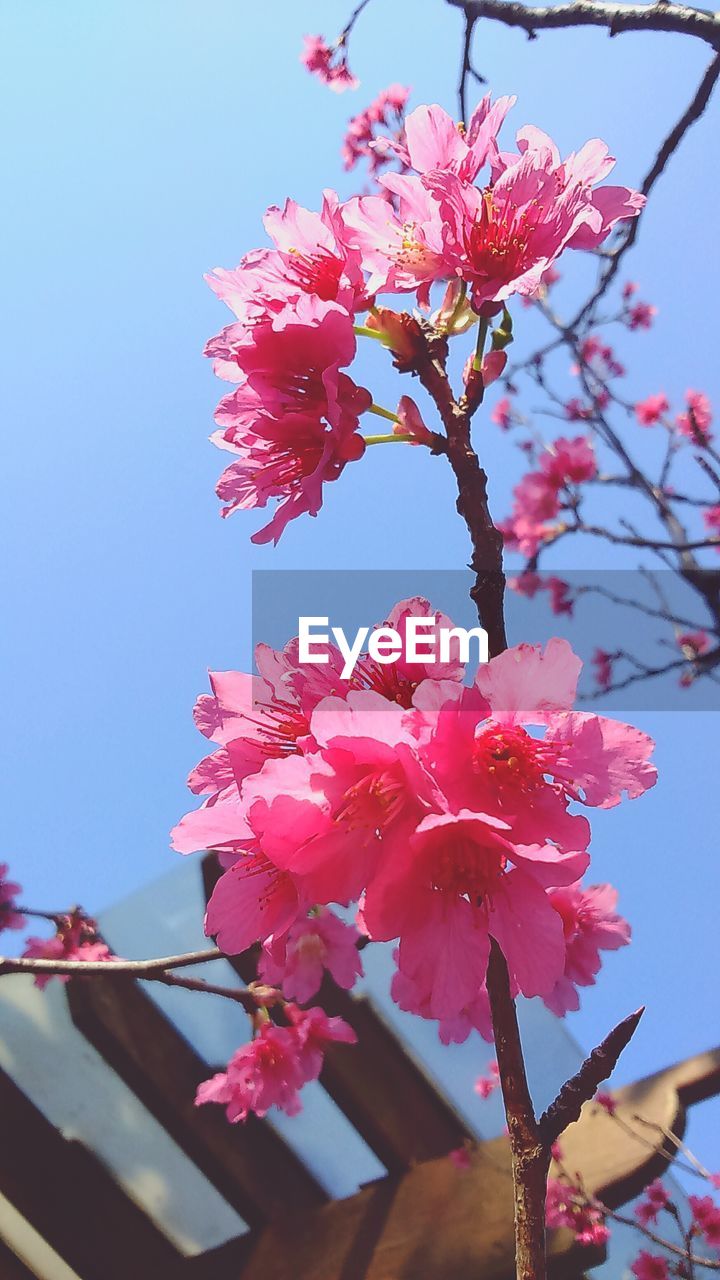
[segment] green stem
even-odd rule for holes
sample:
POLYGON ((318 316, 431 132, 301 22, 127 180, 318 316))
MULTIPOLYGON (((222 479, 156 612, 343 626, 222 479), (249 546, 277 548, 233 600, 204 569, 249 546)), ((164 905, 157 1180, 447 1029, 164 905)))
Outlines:
POLYGON ((485 343, 489 326, 489 322, 486 318, 481 317, 479 325, 475 356, 473 362, 473 369, 479 373, 481 370, 485 343))
POLYGON ((397 414, 385 408, 374 403, 373 402, 367 411, 395 423, 399 423, 400 420, 397 414))
POLYGON ((380 332, 367 326, 359 325, 354 325, 353 330, 356 335, 372 338, 376 340, 383 341, 382 336, 380 332))
POLYGON ((388 434, 384 435, 377 435, 364 437, 365 444, 369 445, 389 443, 412 443, 414 439, 413 435, 395 434, 388 434))

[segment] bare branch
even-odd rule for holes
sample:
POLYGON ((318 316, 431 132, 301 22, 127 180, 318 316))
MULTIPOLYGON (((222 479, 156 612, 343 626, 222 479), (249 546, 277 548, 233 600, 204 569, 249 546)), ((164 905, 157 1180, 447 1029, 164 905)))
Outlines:
POLYGON ((644 1012, 641 1008, 620 1022, 591 1053, 574 1076, 563 1085, 554 1101, 539 1120, 539 1128, 542 1139, 548 1146, 555 1142, 568 1125, 579 1118, 583 1104, 593 1097, 599 1084, 610 1076, 622 1052, 632 1037, 644 1012))
POLYGON ((580 26, 607 27, 611 36, 630 31, 650 31, 690 35, 701 39, 715 49, 720 49, 720 14, 666 1, 647 5, 607 3, 602 0, 573 0, 553 6, 531 6, 512 0, 446 0, 450 4, 463 10, 465 14, 476 20, 486 18, 524 30, 530 39, 534 39, 538 30, 557 29, 580 26))

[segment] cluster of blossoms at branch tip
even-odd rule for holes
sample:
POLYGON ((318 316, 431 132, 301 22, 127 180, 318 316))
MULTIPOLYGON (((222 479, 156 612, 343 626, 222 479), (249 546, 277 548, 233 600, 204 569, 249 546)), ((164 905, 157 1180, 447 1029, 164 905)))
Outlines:
POLYGON ((0 862, 0 934, 5 930, 18 930, 24 927, 25 921, 24 917, 17 909, 15 900, 21 891, 21 885, 8 879, 9 866, 0 862))
POLYGON ((594 478, 598 472, 593 443, 581 435, 573 439, 560 437, 547 446, 541 457, 538 469, 525 474, 513 491, 513 508, 509 519, 500 525, 507 547, 518 550, 527 557, 534 556, 541 544, 551 539, 558 529, 558 521, 563 497, 571 503, 577 486, 594 478))
POLYGON ((653 394, 635 404, 635 412, 638 423, 646 428, 660 424, 678 433, 699 447, 710 445, 712 438, 711 428, 713 420, 712 406, 707 394, 689 389, 685 395, 686 409, 676 414, 673 421, 669 420, 670 403, 664 391, 653 394))
POLYGON ((199 1085, 195 1105, 212 1103, 223 1105, 230 1123, 245 1121, 251 1111, 262 1118, 272 1106, 295 1116, 302 1108, 299 1090, 306 1084, 319 1077, 327 1048, 334 1043, 355 1044, 357 1036, 351 1027, 339 1017, 328 1017, 321 1008, 302 1009, 289 1002, 283 1009, 288 1025, 277 1025, 263 1015, 253 1039, 234 1053, 226 1069, 199 1085))
MULTIPOLYGON (((97 937, 97 925, 78 908, 57 918, 55 934, 49 938, 30 937, 22 954, 25 958, 61 961, 78 961, 83 962, 112 961, 116 958, 105 943, 97 937)), ((42 990, 55 975, 62 983, 69 981, 68 975, 56 975, 38 972, 34 979, 35 985, 42 990)))
MULTIPOLYGON (((485 97, 463 130, 438 106, 421 106, 406 116, 403 134, 369 143, 365 121, 358 135, 378 159, 395 161, 403 172, 384 172, 377 180, 384 194, 355 197, 342 203, 332 191, 325 191, 320 213, 309 212, 288 199, 283 209, 269 208, 263 223, 274 247, 250 251, 234 270, 216 269, 207 282, 234 313, 235 320, 206 344, 217 374, 235 385, 218 405, 213 443, 235 456, 217 484, 224 514, 278 502, 274 515, 254 541, 278 540, 288 522, 302 513, 318 514, 325 486, 365 453, 360 416, 374 408, 372 395, 346 372, 356 353, 356 329, 385 339, 378 329, 378 294, 412 294, 420 308, 429 309, 432 286, 445 284, 454 303, 451 315, 444 305, 429 324, 441 323, 444 336, 454 336, 501 313, 512 295, 531 298, 547 286, 554 263, 565 249, 595 250, 619 221, 637 216, 644 198, 623 187, 599 185, 615 165, 605 144, 595 139, 563 161, 550 138, 531 125, 518 130, 516 151, 501 149, 497 135, 515 99, 485 97), (367 312, 367 324, 355 324, 367 312)), ((469 373, 487 385, 502 372, 507 356, 494 346, 477 366, 469 360, 469 373)), ((374 114, 400 109, 406 90, 394 85, 374 114)), ((311 59, 328 66, 327 50, 313 43, 311 59)), ((418 353, 410 351, 397 366, 411 372, 418 353)), ((397 318, 396 331, 413 318, 404 312, 397 318)))
POLYGON ((546 1224, 551 1230, 563 1227, 570 1229, 580 1244, 603 1246, 611 1236, 602 1212, 584 1197, 581 1188, 568 1179, 549 1177, 547 1187, 546 1212, 546 1224))
POLYGON ((303 39, 303 49, 300 55, 300 61, 310 73, 315 75, 336 93, 356 89, 359 85, 359 81, 353 74, 348 66, 344 40, 341 38, 330 46, 321 35, 305 35, 303 39))
MULTIPOLYGON (((212 693, 198 699, 195 722, 216 747, 190 774, 189 785, 204 803, 184 817, 173 832, 173 846, 182 853, 214 848, 224 869, 207 907, 206 930, 227 954, 237 954, 260 942, 266 953, 262 974, 300 996, 313 992, 324 964, 347 986, 359 968, 326 908, 358 903, 357 927, 372 940, 396 942, 392 996, 402 1008, 438 1022, 442 1041, 463 1041, 473 1027, 491 1039, 486 977, 491 939, 495 939, 507 959, 513 992, 540 997, 558 1015, 578 1006, 577 988, 593 983, 603 951, 625 945, 630 935, 610 887, 580 884, 589 863, 590 824, 571 804, 606 807, 643 794, 656 780, 649 737, 628 725, 572 709, 581 664, 565 640, 555 639, 542 648, 519 644, 479 668, 470 685, 455 648, 446 662, 409 660, 405 646, 393 666, 362 655, 349 679, 342 679, 343 657, 328 644, 326 665, 301 665, 297 640, 279 653, 261 644, 256 651, 257 677, 230 672, 211 674, 212 693)), ((428 618, 430 630, 451 628, 450 620, 419 598, 397 604, 385 622, 404 638, 410 616, 428 618)))
MULTIPOLYGON (((341 157, 344 169, 349 172, 362 159, 367 159, 369 176, 374 179, 386 164, 396 158, 396 148, 405 148, 404 129, 405 110, 410 92, 408 87, 398 84, 393 84, 381 91, 365 109, 351 118, 348 124, 341 150, 341 157)), ((406 167, 399 161, 400 173, 406 167)))

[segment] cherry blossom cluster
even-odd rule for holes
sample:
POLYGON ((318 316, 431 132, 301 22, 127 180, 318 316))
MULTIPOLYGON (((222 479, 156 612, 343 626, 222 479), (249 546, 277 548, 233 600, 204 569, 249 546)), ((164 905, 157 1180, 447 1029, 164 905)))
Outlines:
MULTIPOLYGON (((98 936, 96 923, 77 908, 66 914, 58 915, 55 919, 55 933, 48 938, 29 937, 23 954, 24 958, 62 961, 78 961, 83 962, 111 961, 115 958, 108 947, 98 936)), ((57 975, 37 973, 33 983, 42 990, 55 975, 61 983, 69 980, 67 975, 57 975)))
POLYGON ((664 392, 655 393, 635 404, 635 413, 639 424, 646 427, 662 424, 670 431, 674 430, 695 444, 703 446, 710 444, 712 437, 710 429, 713 421, 712 404, 705 393, 689 389, 685 395, 685 409, 675 415, 674 420, 669 420, 670 404, 664 392))
MULTIPOLYGON (((447 285, 446 302, 429 322, 451 337, 477 327, 478 343, 465 372, 486 385, 503 370, 513 329, 504 304, 515 294, 531 299, 541 291, 556 260, 566 248, 595 250, 619 221, 636 217, 645 200, 627 188, 599 185, 615 164, 603 143, 594 140, 563 161, 550 139, 533 125, 518 130, 516 151, 502 150, 497 135, 515 99, 482 100, 464 131, 438 106, 421 106, 407 116, 402 136, 373 142, 374 154, 384 161, 394 158, 403 172, 384 172, 377 180, 384 194, 355 197, 344 202, 326 190, 319 214, 287 201, 283 209, 269 208, 263 223, 274 247, 250 251, 234 270, 216 269, 207 280, 236 318, 205 346, 217 374, 234 385, 217 408, 214 443, 235 456, 217 486, 224 514, 277 502, 275 514, 253 541, 277 540, 291 518, 320 510, 324 487, 364 454, 365 443, 359 429, 361 415, 378 409, 371 394, 346 372, 356 353, 356 333, 374 337, 390 347, 399 368, 413 372, 416 351, 398 352, 387 332, 413 318, 377 307, 379 294, 410 294, 427 310, 433 285, 447 285), (482 350, 490 319, 503 313, 489 353, 482 350)), ((399 109, 406 91, 395 86, 373 114, 399 109)), ((371 147, 365 124, 358 130, 363 144, 371 147)), ((381 415, 399 423, 399 415, 380 409, 381 415)))
POLYGON ((393 84, 380 92, 366 108, 350 119, 341 149, 341 157, 344 169, 348 171, 355 167, 361 159, 367 160, 370 178, 375 178, 384 166, 405 146, 404 127, 405 111, 410 92, 408 87, 398 84, 393 84))
POLYGON ((356 89, 359 85, 359 81, 350 70, 346 55, 345 40, 341 37, 333 45, 329 45, 321 35, 309 35, 304 37, 300 60, 307 70, 334 91, 339 92, 356 89))
POLYGON ((329 1017, 319 1008, 304 1010, 289 1002, 284 1008, 287 1025, 277 1025, 267 1017, 261 1018, 254 1038, 235 1053, 225 1069, 199 1086, 196 1099, 197 1106, 215 1102, 225 1107, 227 1119, 233 1123, 245 1121, 251 1111, 262 1118, 272 1106, 294 1116, 303 1108, 298 1090, 320 1075, 326 1050, 333 1043, 356 1043, 356 1033, 339 1017, 329 1017))
MULTIPOLYGON (((557 529, 557 519, 563 506, 573 507, 577 486, 597 475, 597 463, 592 442, 583 436, 572 439, 560 437, 546 446, 539 460, 538 469, 527 473, 515 488, 513 510, 508 520, 499 526, 509 549, 516 549, 529 558, 533 556, 537 550, 557 529)), ((522 582, 518 585, 521 591, 527 584, 522 582)), ((559 600, 555 612, 561 612, 559 600)))
MULTIPOLYGON (((711 1195, 688 1195, 689 1217, 673 1200, 662 1180, 657 1178, 647 1185, 634 1207, 632 1219, 614 1211, 586 1190, 580 1178, 566 1169, 561 1145, 556 1142, 552 1153, 559 1176, 552 1175, 548 1180, 546 1211, 547 1226, 552 1229, 562 1227, 570 1229, 579 1243, 586 1245, 604 1245, 610 1238, 609 1222, 614 1220, 637 1230, 646 1240, 649 1246, 640 1250, 630 1268, 635 1280, 671 1280, 671 1276, 686 1279, 707 1261, 711 1267, 717 1264, 702 1251, 705 1246, 714 1251, 720 1249, 720 1208, 711 1195), (663 1231, 663 1218, 667 1221, 668 1229, 663 1231)), ((720 1189, 720 1175, 709 1173, 681 1142, 680 1148, 686 1169, 704 1180, 716 1189, 720 1189)), ((613 1094, 598 1091, 594 1102, 613 1118, 616 1114, 617 1103, 613 1094)))
MULTIPOLYGON (((349 987, 360 968, 350 951, 357 939, 326 908, 358 903, 356 925, 370 940, 396 943, 393 997, 401 1007, 437 1021, 443 1041, 464 1040, 473 1027, 491 1038, 485 981, 491 938, 506 956, 514 992, 539 997, 558 1015, 578 1007, 577 988, 594 983, 602 951, 627 944, 630 927, 615 911, 616 895, 610 887, 580 884, 589 864, 590 825, 574 805, 608 807, 641 794, 656 782, 649 737, 619 722, 571 710, 581 664, 565 641, 555 639, 543 649, 521 644, 482 665, 469 685, 461 661, 430 665, 401 658, 390 666, 366 655, 357 662, 351 680, 341 680, 342 656, 329 645, 327 665, 301 665, 295 640, 280 653, 262 645, 256 650, 257 677, 231 672, 211 674, 212 693, 197 700, 195 722, 216 747, 190 774, 189 785, 204 801, 175 827, 172 844, 180 853, 217 849, 224 871, 207 906, 206 931, 228 955, 242 953, 259 941, 265 951, 260 974, 301 999, 315 994, 324 965, 349 987)), ((427 616, 439 630, 453 624, 420 598, 397 604, 385 624, 404 636, 409 616, 427 616)))

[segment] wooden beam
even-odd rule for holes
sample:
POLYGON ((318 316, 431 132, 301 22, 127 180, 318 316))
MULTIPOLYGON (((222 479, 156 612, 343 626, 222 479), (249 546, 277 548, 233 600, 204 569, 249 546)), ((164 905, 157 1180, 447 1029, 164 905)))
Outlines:
POLYGON ((111 1066, 205 1176, 252 1227, 284 1216, 290 1207, 302 1211, 316 1208, 328 1199, 323 1190, 287 1144, 269 1125, 252 1114, 245 1125, 229 1125, 221 1108, 209 1106, 197 1108, 193 1103, 198 1084, 212 1075, 212 1070, 137 982, 125 976, 107 974, 73 979, 66 987, 69 1008, 75 1026, 111 1066))
MULTIPOLYGON (((330 1046, 320 1082, 389 1172, 403 1172, 417 1162, 444 1155, 473 1136, 449 1102, 408 1054, 401 1041, 366 998, 352 996, 326 977, 316 1001, 330 1016, 342 1016, 358 1034, 358 1045, 349 1050, 344 1046, 330 1046)), ((257 950, 227 959, 245 983, 256 978, 257 950)), ((222 872, 214 855, 208 853, 202 862, 206 899, 210 895, 222 872)))
MULTIPOLYGON (((513 1199, 509 1144, 506 1138, 475 1145, 470 1169, 459 1169, 447 1158, 424 1162, 403 1175, 385 1178, 346 1200, 334 1202, 313 1214, 289 1219, 281 1232, 266 1230, 257 1241, 241 1275, 241 1280, 332 1280, 475 1280, 510 1280, 514 1275, 513 1199)), ((549 1233, 549 1273, 553 1280, 576 1280, 586 1269, 603 1261, 604 1251, 579 1247, 569 1231, 549 1233)))
POLYGON ((97 1157, 80 1142, 63 1138, 6 1073, 0 1070, 0 1113, 2 1117, 2 1143, 0 1147, 0 1190, 21 1214, 83 1280, 159 1280, 175 1280, 180 1276, 183 1258, 168 1239, 124 1191, 97 1157))

